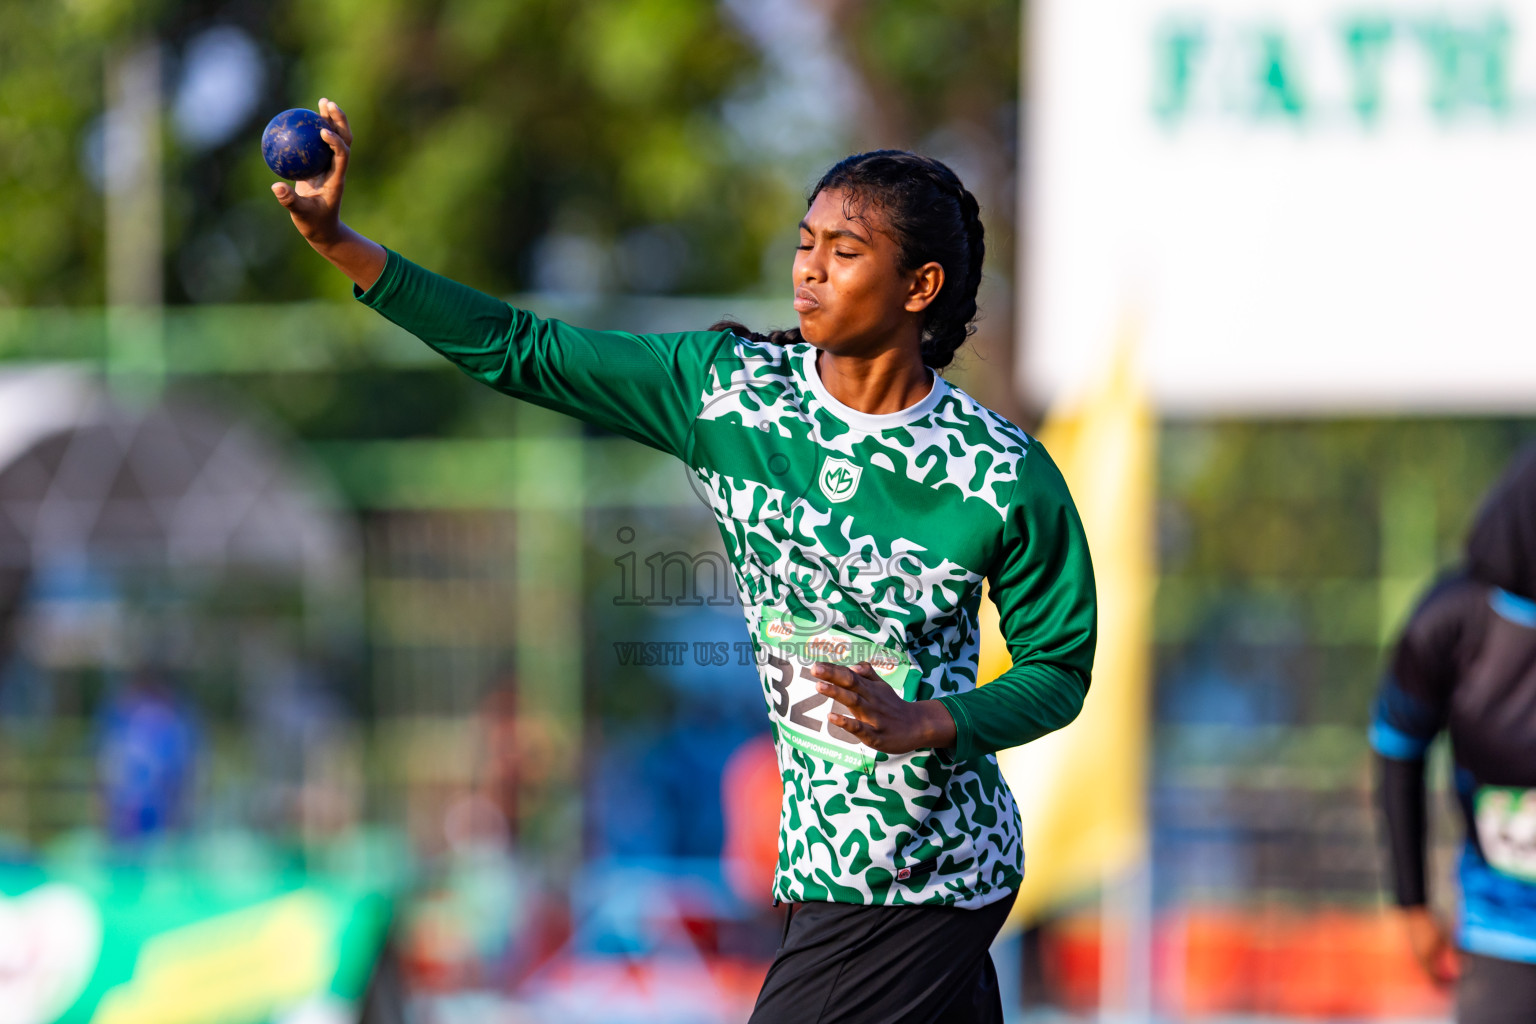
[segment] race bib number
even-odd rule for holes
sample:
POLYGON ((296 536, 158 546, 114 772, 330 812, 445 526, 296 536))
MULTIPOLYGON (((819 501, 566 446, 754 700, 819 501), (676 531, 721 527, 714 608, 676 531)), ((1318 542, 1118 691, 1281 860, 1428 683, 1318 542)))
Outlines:
POLYGON ((834 628, 813 626, 774 609, 763 610, 758 637, 766 658, 762 670, 769 689, 769 709, 782 739, 809 755, 871 774, 879 753, 861 742, 856 736, 826 719, 831 712, 853 717, 848 709, 816 689, 817 679, 808 673, 811 666, 821 661, 850 667, 864 661, 904 699, 912 699, 920 673, 901 648, 854 635, 834 628))
POLYGON ((1528 789, 1484 786, 1479 788, 1474 797, 1475 822, 1479 843, 1490 866, 1507 875, 1530 882, 1536 882, 1536 789, 1528 789))

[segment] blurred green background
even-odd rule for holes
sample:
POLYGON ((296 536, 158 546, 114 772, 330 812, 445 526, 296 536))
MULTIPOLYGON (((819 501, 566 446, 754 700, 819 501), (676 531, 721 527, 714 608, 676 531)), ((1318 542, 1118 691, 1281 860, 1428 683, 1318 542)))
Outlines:
MULTIPOLYGON (((664 574, 657 602, 619 602, 625 559, 717 551, 715 527, 678 468, 657 454, 479 389, 410 338, 350 301, 346 284, 300 241, 270 194, 257 140, 267 117, 326 95, 346 108, 357 137, 345 208, 348 223, 432 269, 584 325, 650 330, 697 328, 730 314, 765 327, 789 323, 787 272, 807 185, 841 154, 877 146, 916 147, 950 162, 981 200, 989 250, 979 332, 948 377, 1030 428, 1041 416, 1013 392, 1022 12, 1010 1, 659 0, 214 3, 13 0, 0 8, 0 448, 0 694, 0 855, 13 865, 151 861, 274 877, 293 871, 368 876, 399 897, 395 944, 415 1007, 473 1006, 465 992, 565 1019, 616 1019, 613 1004, 569 1002, 592 962, 678 953, 699 974, 623 1004, 632 1019, 743 1020, 779 927, 770 908, 734 893, 719 867, 733 824, 720 773, 762 733, 758 688, 750 667, 632 663, 615 644, 744 641, 739 608, 680 605, 664 574), (133 134, 123 82, 151 67, 158 149, 133 134), (147 706, 171 723, 145 739, 123 723, 147 706), (223 546, 190 538, 189 524, 228 520, 223 546), (620 914, 635 877, 660 903, 620 914), (136 791, 118 772, 129 761, 160 779, 136 791), (188 497, 218 493, 226 504, 204 521, 188 497), (35 375, 63 371, 67 410, 35 375), (679 1001, 707 977, 714 1008, 679 1001)), ((1363 730, 1385 647, 1421 588, 1454 561, 1477 500, 1536 422, 1529 419, 1173 420, 1160 433, 1151 879, 1159 916, 1201 908, 1372 911, 1382 904, 1363 730)), ((1049 1017, 1094 1010, 1098 969, 1075 961, 1074 934, 1091 907, 1009 945, 1012 1012, 1049 1017)), ((1419 1016, 1442 1005, 1409 999, 1380 1015, 1419 1016)), ((1158 981, 1157 1004, 1177 1016, 1177 986, 1158 981)))

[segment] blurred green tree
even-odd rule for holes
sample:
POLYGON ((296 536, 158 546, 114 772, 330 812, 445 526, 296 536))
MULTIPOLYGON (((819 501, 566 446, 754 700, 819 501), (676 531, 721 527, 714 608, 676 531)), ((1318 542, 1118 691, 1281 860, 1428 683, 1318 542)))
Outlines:
POLYGON ((893 146, 916 149, 949 162, 979 200, 986 232, 987 258, 981 293, 978 331, 946 376, 998 411, 1028 425, 1041 410, 1024 409, 1013 387, 1016 199, 1020 172, 1018 145, 1022 3, 1017 0, 953 0, 940 4, 916 0, 840 0, 830 5, 840 39, 862 85, 864 113, 857 125, 859 146, 893 146))
POLYGON ((265 191, 269 178, 257 142, 266 115, 328 95, 348 109, 358 138, 347 216, 362 229, 443 272, 501 292, 536 286, 565 290, 725 291, 756 282, 771 220, 759 212, 784 210, 801 188, 731 139, 723 102, 750 83, 761 65, 750 38, 715 0, 441 0, 431 3, 312 0, 303 4, 21 0, 0 10, 0 273, 0 303, 95 304, 103 298, 101 140, 107 55, 151 38, 161 44, 168 116, 165 136, 167 301, 273 301, 334 293, 265 191), (213 139, 199 134, 198 95, 190 82, 193 43, 219 27, 241 29, 256 55, 257 98, 234 131, 213 139))
MULTIPOLYGON (((756 281, 764 234, 740 210, 785 202, 786 185, 730 145, 721 103, 754 74, 758 63, 750 42, 714 0, 443 0, 433 3, 327 1, 290 6, 274 31, 274 43, 297 59, 284 84, 284 101, 311 105, 323 93, 348 109, 358 140, 350 216, 357 226, 448 275, 498 291, 539 287, 554 290, 721 291, 756 281)), ((250 161, 239 185, 245 195, 258 190, 266 169, 250 161)))
POLYGON ((423 262, 487 288, 718 293, 753 287, 775 268, 763 255, 791 234, 784 222, 812 173, 849 143, 920 146, 956 162, 988 203, 995 276, 1007 277, 1017 83, 1017 5, 1007 0, 963 0, 939 10, 916 2, 820 4, 783 0, 761 7, 746 0, 459 0, 256 4, 242 0, 15 0, 0 12, 0 303, 93 305, 102 299, 104 74, 112 55, 152 40, 160 44, 165 95, 166 297, 170 303, 287 300, 334 292, 271 203, 256 140, 266 116, 327 94, 347 107, 358 135, 348 219, 423 262), (219 29, 242 32, 251 55, 247 66, 224 60, 220 81, 198 79, 198 45, 219 29), (801 92, 788 117, 788 144, 742 114, 775 83, 801 92), (811 58, 841 65, 862 100, 854 108, 805 72, 811 58), (231 126, 219 90, 248 93, 231 126))
POLYGON ((102 211, 81 171, 76 155, 85 130, 101 109, 101 20, 71 16, 67 5, 25 0, 0 6, 0 241, 0 304, 100 302, 102 289, 100 277, 102 211))

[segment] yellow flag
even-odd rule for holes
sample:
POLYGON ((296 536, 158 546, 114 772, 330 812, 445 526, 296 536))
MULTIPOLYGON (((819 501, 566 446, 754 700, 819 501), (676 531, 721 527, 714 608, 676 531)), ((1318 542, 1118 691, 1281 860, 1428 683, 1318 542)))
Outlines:
MULTIPOLYGON (((1024 883, 1010 921, 1029 922, 1058 904, 1097 887, 1102 881, 1137 864, 1145 856, 1147 840, 1146 784, 1153 568, 1153 496, 1154 418, 1136 369, 1134 346, 1123 343, 1102 381, 1068 408, 1051 410, 1038 436, 1063 473, 1083 521, 1092 556, 1098 595, 1098 640, 1091 685, 1080 717, 1070 726, 1027 745, 998 753, 1000 765, 1021 809, 1026 860, 1024 883)), ((983 598, 980 679, 994 679, 1011 666, 991 598, 983 598)))

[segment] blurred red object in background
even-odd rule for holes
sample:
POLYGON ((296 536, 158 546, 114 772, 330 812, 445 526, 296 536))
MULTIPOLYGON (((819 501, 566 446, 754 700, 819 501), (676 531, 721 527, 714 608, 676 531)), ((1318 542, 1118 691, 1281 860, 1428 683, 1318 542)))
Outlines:
POLYGON ((778 836, 780 808, 782 800, 782 781, 773 742, 766 737, 756 737, 745 742, 732 753, 723 771, 721 787, 725 834, 722 855, 724 873, 734 893, 745 902, 753 904, 771 899, 774 872, 778 859, 778 836))
MULTIPOLYGON (((1436 1018, 1449 1012, 1449 996, 1434 987, 1419 970, 1397 921, 1384 912, 1303 911, 1272 907, 1248 911, 1212 908, 1176 912, 1158 920, 1154 940, 1157 1004, 1161 1012, 1184 1018, 1236 1013, 1299 1017, 1374 1019, 1436 1018)), ((1077 1012, 1095 1008, 1099 1002, 1101 929, 1097 916, 1083 915, 1053 921, 1042 929, 1041 946, 1045 973, 1055 1001, 1077 1012)))

